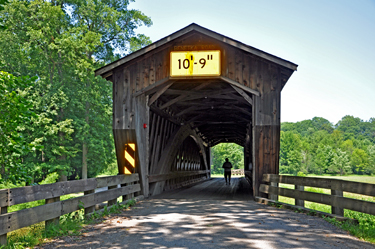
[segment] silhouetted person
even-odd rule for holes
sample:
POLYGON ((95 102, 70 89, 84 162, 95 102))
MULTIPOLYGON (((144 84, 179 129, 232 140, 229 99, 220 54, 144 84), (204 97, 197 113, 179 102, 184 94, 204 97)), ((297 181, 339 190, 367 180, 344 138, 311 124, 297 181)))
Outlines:
POLYGON ((231 176, 231 168, 233 167, 231 163, 229 161, 227 157, 225 160, 225 162, 222 167, 223 169, 224 167, 224 175, 226 183, 227 185, 228 183, 228 181, 230 186, 231 176))

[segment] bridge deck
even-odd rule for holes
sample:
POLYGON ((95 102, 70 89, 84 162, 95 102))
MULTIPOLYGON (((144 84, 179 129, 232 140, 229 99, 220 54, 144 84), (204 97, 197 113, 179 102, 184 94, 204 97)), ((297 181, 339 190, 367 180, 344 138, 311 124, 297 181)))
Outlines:
POLYGON ((81 249, 88 248, 193 248, 199 249, 210 248, 255 248, 259 249, 276 248, 375 248, 375 246, 358 240, 320 218, 268 206, 251 201, 251 195, 247 194, 249 186, 243 178, 233 179, 233 184, 227 187, 222 178, 205 181, 196 185, 177 190, 169 191, 139 203, 130 210, 117 215, 113 215, 104 222, 93 226, 87 226, 80 237, 64 237, 54 242, 42 246, 42 248, 49 249, 60 247, 81 249))
POLYGON ((252 192, 250 184, 242 177, 232 177, 231 185, 226 185, 224 178, 213 178, 202 183, 196 184, 193 186, 177 189, 176 190, 163 192, 163 193, 154 197, 154 198, 159 199, 182 199, 211 200, 253 200, 252 192))

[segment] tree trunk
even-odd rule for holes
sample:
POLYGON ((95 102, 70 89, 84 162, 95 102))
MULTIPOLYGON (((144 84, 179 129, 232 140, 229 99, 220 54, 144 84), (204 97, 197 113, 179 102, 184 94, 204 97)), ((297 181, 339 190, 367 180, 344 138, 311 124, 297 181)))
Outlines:
MULTIPOLYGON (((59 181, 67 181, 67 175, 63 172, 65 171, 60 170, 59 173, 59 181)), ((60 109, 60 114, 58 118, 58 121, 63 120, 64 112, 63 108, 60 109)), ((64 133, 60 131, 59 134, 59 136, 61 140, 61 146, 64 146, 63 142, 64 140, 64 133)), ((65 156, 64 154, 59 157, 59 162, 60 160, 63 164, 66 160, 66 154, 65 156)))
POLYGON ((88 153, 87 145, 84 141, 83 143, 82 150, 82 179, 87 179, 87 151, 88 153))
MULTIPOLYGON (((83 141, 82 150, 82 179, 87 179, 88 176, 87 175, 88 168, 87 161, 87 157, 88 151, 87 142, 83 141)), ((89 118, 90 104, 87 100, 86 105, 85 116, 85 120, 86 122, 89 126, 89 118)), ((90 83, 88 82, 86 86, 87 90, 90 86, 90 83)), ((85 137, 88 135, 87 133, 85 137)), ((89 92, 88 90, 87 92, 89 92)), ((88 132, 89 134, 89 131, 88 132)))

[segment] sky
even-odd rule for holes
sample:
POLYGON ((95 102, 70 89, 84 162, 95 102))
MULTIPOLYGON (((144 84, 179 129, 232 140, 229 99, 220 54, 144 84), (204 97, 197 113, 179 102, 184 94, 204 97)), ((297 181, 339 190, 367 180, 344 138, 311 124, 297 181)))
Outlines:
POLYGON ((375 116, 375 0, 255 0, 191 0, 187 1, 173 0, 137 0, 128 7, 141 11, 152 19, 153 23, 152 27, 141 27, 136 30, 150 37, 153 42, 165 37, 178 30, 194 23, 231 38, 297 64, 298 68, 290 78, 281 93, 281 122, 295 122, 322 116, 334 125, 346 115, 351 115, 366 121, 375 116))

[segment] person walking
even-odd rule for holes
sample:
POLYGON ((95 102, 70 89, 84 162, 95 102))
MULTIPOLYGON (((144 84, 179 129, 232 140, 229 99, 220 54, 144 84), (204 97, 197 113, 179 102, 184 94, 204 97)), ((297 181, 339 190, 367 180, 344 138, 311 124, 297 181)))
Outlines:
POLYGON ((226 184, 227 185, 229 181, 229 185, 230 185, 231 177, 231 168, 233 167, 231 163, 230 163, 228 158, 226 158, 224 163, 222 167, 223 169, 224 167, 224 176, 226 184))

